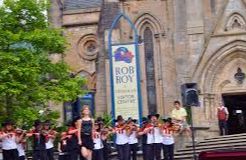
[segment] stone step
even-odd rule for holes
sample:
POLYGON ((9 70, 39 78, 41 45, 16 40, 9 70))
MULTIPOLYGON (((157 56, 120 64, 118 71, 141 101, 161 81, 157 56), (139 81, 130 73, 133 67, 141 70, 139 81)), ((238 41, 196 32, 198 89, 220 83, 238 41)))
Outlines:
MULTIPOLYGON (((175 160, 184 160, 188 159, 186 160, 190 159, 189 160, 193 159, 193 151, 188 154, 184 152, 183 151, 180 155, 176 155, 176 152, 175 155, 175 160)), ((243 150, 241 149, 246 150, 246 146, 238 146, 240 147, 230 148, 226 148, 227 149, 235 150, 236 149, 241 150, 243 150)), ((195 152, 197 156, 203 151, 214 151, 214 149, 205 149, 201 151, 197 151, 195 152)), ((223 149, 220 150, 225 150, 225 149, 224 147, 223 149)))
POLYGON ((206 139, 203 141, 215 140, 228 139, 238 137, 244 137, 242 136, 246 137, 246 133, 241 133, 243 134, 236 134, 230 135, 220 136, 208 138, 204 138, 206 139))
MULTIPOLYGON (((238 139, 240 138, 236 138, 234 139, 230 140, 232 139, 217 141, 202 142, 195 143, 197 144, 194 146, 198 147, 203 146, 209 146, 207 145, 211 146, 221 144, 229 144, 233 143, 233 144, 235 143, 246 142, 246 138, 242 138, 238 139)), ((188 145, 185 147, 190 148, 192 147, 192 145, 188 145)))
POLYGON ((246 136, 240 136, 236 137, 231 137, 225 138, 217 139, 205 140, 199 142, 201 143, 212 142, 225 141, 233 140, 238 139, 242 139, 246 138, 246 136))
MULTIPOLYGON (((220 149, 233 148, 237 147, 244 146, 246 147, 246 142, 242 142, 244 143, 229 144, 224 144, 209 146, 204 146, 196 147, 197 152, 198 151, 202 151, 208 149, 220 149)), ((182 152, 183 154, 184 152, 191 153, 192 149, 193 148, 186 148, 184 149, 179 150, 175 153, 178 154, 182 152)))
POLYGON ((191 154, 189 155, 175 156, 174 159, 177 160, 192 160, 193 159, 193 155, 191 154))
MULTIPOLYGON (((207 151, 221 150, 230 149, 232 150, 237 149, 241 149, 246 150, 246 133, 241 134, 229 135, 223 136, 219 136, 210 138, 206 138, 206 139, 197 143, 196 144, 196 155, 199 155, 200 152, 207 151)), ((193 151, 192 144, 190 144, 186 146, 186 148, 179 150, 175 152, 175 160, 192 160, 193 158, 193 151)))

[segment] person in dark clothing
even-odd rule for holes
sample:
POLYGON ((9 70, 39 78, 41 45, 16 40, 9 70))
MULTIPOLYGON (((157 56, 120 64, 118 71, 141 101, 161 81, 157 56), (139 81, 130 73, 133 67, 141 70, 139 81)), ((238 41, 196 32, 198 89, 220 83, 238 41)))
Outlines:
POLYGON ((91 117, 90 109, 88 105, 84 105, 82 111, 82 118, 78 120, 76 124, 77 124, 78 132, 78 143, 81 147, 81 155, 87 160, 91 160, 92 158, 92 153, 94 146, 93 140, 92 138, 92 134, 94 125, 94 121, 91 117))
POLYGON ((31 137, 33 142, 33 160, 48 160, 46 149, 46 140, 45 133, 43 131, 43 124, 38 120, 36 120, 34 124, 34 126, 35 128, 28 133, 27 132, 27 137, 31 137))
POLYGON ((67 142, 69 138, 69 137, 66 132, 62 132, 61 135, 61 139, 59 143, 58 143, 59 159, 60 160, 70 160, 70 156, 68 152, 68 151, 70 147, 67 142))
MULTIPOLYGON (((68 129, 67 134, 69 137, 69 139, 67 141, 69 147, 68 152, 68 153, 70 156, 70 160, 77 160, 78 158, 78 156, 80 152, 80 148, 78 144, 78 129, 76 127, 76 121, 80 118, 77 118, 75 119, 71 122, 67 125, 69 125, 68 129)), ((82 160, 83 160, 83 157, 79 158, 82 160)))

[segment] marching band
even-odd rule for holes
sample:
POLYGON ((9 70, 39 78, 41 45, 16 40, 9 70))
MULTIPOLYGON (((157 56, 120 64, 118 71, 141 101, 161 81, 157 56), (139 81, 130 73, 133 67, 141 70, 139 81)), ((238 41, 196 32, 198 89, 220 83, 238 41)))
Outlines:
POLYGON ((14 124, 10 121, 5 121, 2 125, 3 127, 0 133, 0 141, 2 142, 3 158, 5 160, 25 160, 25 145, 28 138, 32 140, 33 148, 33 160, 53 160, 55 147, 54 143, 55 139, 59 137, 58 147, 59 155, 59 160, 76 160, 80 157, 81 160, 109 160, 108 149, 109 149, 107 141, 110 138, 115 137, 114 140, 118 154, 118 160, 137 160, 137 152, 141 143, 142 154, 143 160, 161 160, 163 149, 163 156, 165 160, 173 160, 174 154, 174 134, 179 133, 182 127, 181 125, 174 122, 171 117, 165 117, 161 119, 159 114, 151 114, 142 118, 140 126, 138 125, 137 120, 133 119, 130 117, 126 120, 119 114, 114 121, 114 127, 110 127, 106 124, 103 123, 103 119, 99 117, 94 121, 90 114, 90 110, 88 105, 84 105, 82 110, 81 117, 76 119, 69 123, 67 131, 63 132, 59 135, 53 128, 52 130, 50 121, 42 122, 38 120, 34 122, 34 128, 29 131, 25 131, 18 128, 14 129, 14 124))

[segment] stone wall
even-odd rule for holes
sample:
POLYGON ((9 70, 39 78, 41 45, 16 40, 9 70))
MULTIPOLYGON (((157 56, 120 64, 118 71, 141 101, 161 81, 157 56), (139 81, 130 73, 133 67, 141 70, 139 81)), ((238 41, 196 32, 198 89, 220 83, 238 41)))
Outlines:
MULTIPOLYGON (((150 27, 153 33, 154 50, 155 75, 157 90, 157 109, 160 114, 164 115, 168 115, 172 108, 172 104, 174 100, 181 99, 180 90, 181 84, 191 82, 197 82, 199 87, 201 107, 194 109, 194 113, 195 125, 202 126, 210 128, 211 135, 217 134, 217 121, 214 113, 217 105, 222 99, 222 93, 229 93, 246 92, 245 87, 245 82, 239 85, 233 76, 239 67, 245 72, 246 23, 246 10, 245 6, 246 0, 140 0, 127 0, 123 1, 113 0, 105 0, 101 7, 61 11, 60 3, 52 4, 51 15, 51 20, 55 25, 64 27, 64 33, 68 40, 70 45, 64 58, 70 65, 74 73, 85 76, 89 79, 90 89, 96 90, 96 111, 99 116, 104 112, 110 112, 110 96, 109 69, 107 53, 107 41, 108 31, 113 19, 120 11, 128 15, 135 25, 139 33, 140 37, 143 37, 143 32, 146 27, 150 27)), ((139 46, 141 65, 141 82, 143 102, 143 110, 145 116, 148 113, 147 98, 144 52, 144 43, 139 46)), ((114 41, 126 42, 132 40, 132 31, 126 22, 122 21, 113 32, 114 41)), ((203 138, 210 135, 198 132, 203 138)))

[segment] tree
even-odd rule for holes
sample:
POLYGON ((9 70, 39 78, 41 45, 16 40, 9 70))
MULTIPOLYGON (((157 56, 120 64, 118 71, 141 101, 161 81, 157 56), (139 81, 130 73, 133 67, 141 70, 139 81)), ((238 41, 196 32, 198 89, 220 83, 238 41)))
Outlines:
POLYGON ((7 117, 16 120, 20 123, 26 121, 32 123, 39 115, 38 111, 47 107, 49 101, 56 102, 72 101, 79 95, 83 94, 82 86, 85 85, 85 80, 79 77, 71 76, 68 65, 62 60, 53 64, 49 56, 54 53, 63 55, 67 45, 65 39, 62 35, 62 30, 55 29, 50 26, 47 20, 47 16, 44 11, 48 10, 48 5, 46 0, 4 0, 3 4, 0 8, 0 90, 0 122, 7 117))

